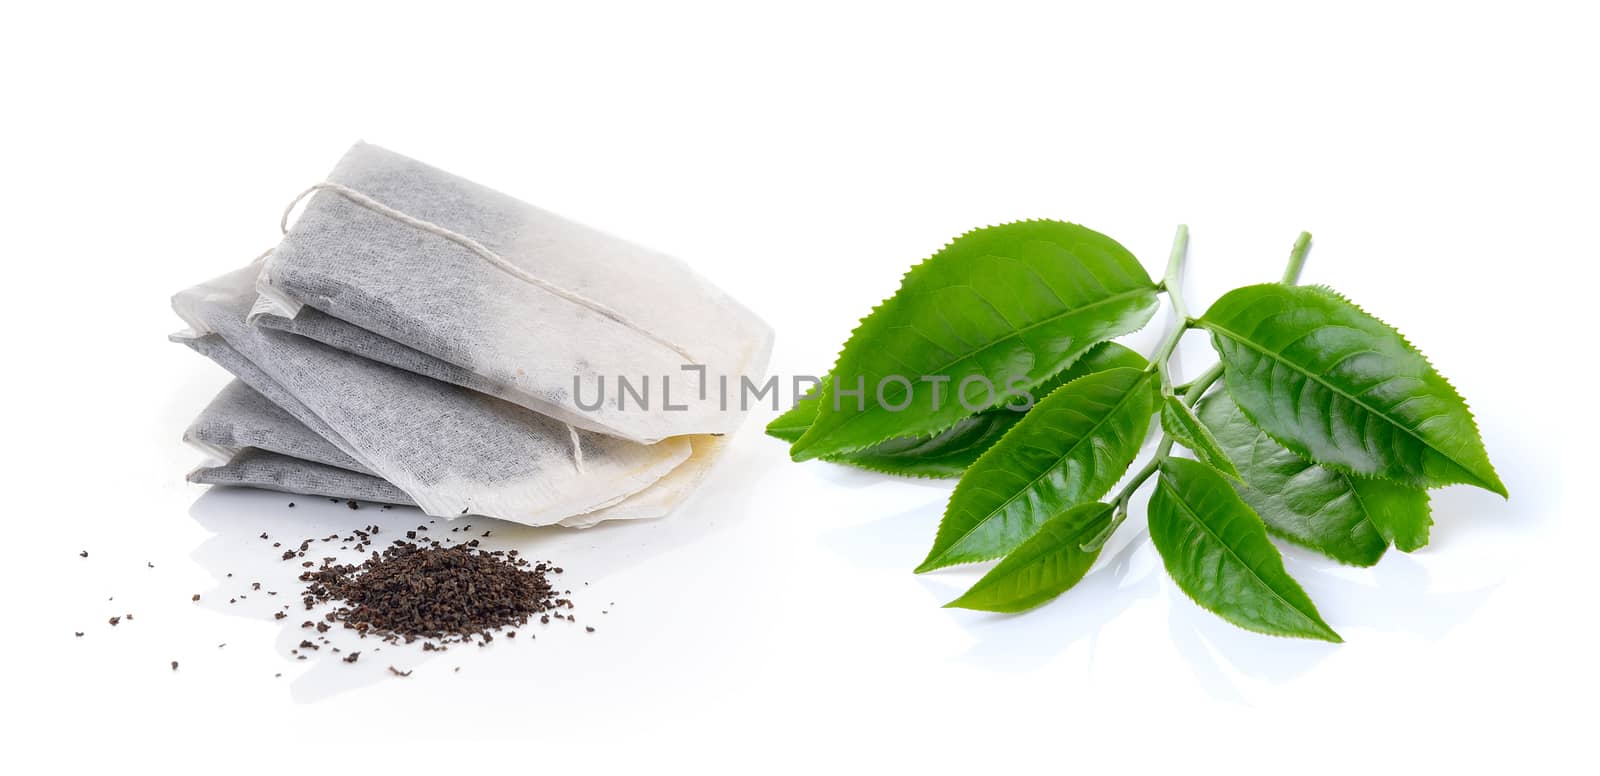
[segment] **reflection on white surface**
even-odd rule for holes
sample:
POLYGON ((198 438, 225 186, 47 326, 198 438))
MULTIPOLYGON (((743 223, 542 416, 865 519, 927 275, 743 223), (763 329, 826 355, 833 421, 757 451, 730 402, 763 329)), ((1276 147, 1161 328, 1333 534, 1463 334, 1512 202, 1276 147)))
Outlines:
MULTIPOLYGON (((1142 550, 1142 530, 1120 548, 1111 545, 1093 570, 1057 601, 1022 614, 953 613, 976 641, 961 659, 995 670, 1031 672, 1060 657, 1069 646, 1083 639, 1090 645, 1085 670, 1092 668, 1100 630, 1130 608, 1138 600, 1151 597, 1160 590, 1158 570, 1142 550)), ((941 600, 952 600, 964 590, 961 586, 941 585, 941 600)))
MULTIPOLYGON (((1063 597, 1028 612, 1012 615, 938 609, 938 614, 962 629, 972 642, 956 659, 985 671, 1022 674, 1038 671, 1065 656, 1076 643, 1086 643, 1084 672, 1094 668, 1101 631, 1146 598, 1164 598, 1171 642, 1201 690, 1214 699, 1250 705, 1255 683, 1281 684, 1299 677, 1343 650, 1357 649, 1375 633, 1408 634, 1431 642, 1441 639, 1467 620, 1486 602, 1504 577, 1507 566, 1491 560, 1457 563, 1454 584, 1441 585, 1430 578, 1427 560, 1456 543, 1484 547, 1484 536, 1468 542, 1461 537, 1477 532, 1534 530, 1550 494, 1530 494, 1513 505, 1494 496, 1461 487, 1432 491, 1435 524, 1431 546, 1411 555, 1391 549, 1376 566, 1364 569, 1345 566, 1318 554, 1278 540, 1287 567, 1317 604, 1321 613, 1348 641, 1344 645, 1267 636, 1240 629, 1193 604, 1168 578, 1141 522, 1134 518, 1113 540, 1089 574, 1063 597), (1462 566, 1475 566, 1464 585, 1460 579, 1462 566)), ((910 510, 824 533, 824 546, 852 567, 877 573, 908 574, 930 542, 945 504, 944 491, 910 510)), ((993 564, 978 564, 916 575, 931 610, 956 597, 993 564)), ((817 478, 859 489, 894 479, 834 466, 817 478)), ((1527 481, 1515 463, 1501 472, 1514 489, 1527 481)), ((1132 512, 1142 516, 1144 498, 1138 498, 1132 512)))

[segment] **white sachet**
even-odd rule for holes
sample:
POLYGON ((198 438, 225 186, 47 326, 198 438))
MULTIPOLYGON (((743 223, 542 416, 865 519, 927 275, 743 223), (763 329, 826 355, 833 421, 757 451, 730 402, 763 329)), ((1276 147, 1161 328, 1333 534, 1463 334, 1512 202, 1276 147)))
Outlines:
POLYGON ((357 143, 339 163, 261 269, 253 319, 283 329, 307 308, 324 314, 296 329, 335 347, 493 395, 572 425, 644 443, 687 434, 727 434, 743 421, 742 383, 759 384, 771 350, 772 332, 758 317, 677 260, 586 227, 380 147, 357 143))
POLYGON ((231 457, 226 463, 198 468, 186 476, 189 482, 199 484, 257 488, 297 495, 303 495, 388 504, 411 505, 412 501, 406 494, 381 478, 311 461, 250 448, 231 457))
MULTIPOLYGON (((410 505, 414 502, 389 483, 373 475, 329 441, 238 379, 224 388, 185 431, 184 440, 203 451, 227 461, 224 465, 201 467, 188 477, 194 483, 258 487, 292 493, 410 505)), ((688 498, 709 470, 725 442, 724 437, 686 436, 692 447, 691 456, 647 488, 611 506, 560 520, 559 526, 584 528, 605 520, 658 518, 668 515, 688 498)), ((197 348, 214 353, 226 345, 214 342, 197 348)))
POLYGON ((236 379, 228 384, 199 414, 184 433, 183 441, 219 459, 228 460, 248 448, 304 460, 372 476, 371 472, 354 459, 258 392, 236 379))
POLYGON ((558 421, 498 399, 344 353, 302 337, 247 325, 244 319, 254 299, 253 282, 260 267, 251 265, 178 294, 172 304, 191 329, 173 337, 208 355, 361 465, 404 491, 428 514, 446 517, 479 514, 532 525, 549 524, 614 505, 652 485, 691 456, 690 441, 679 438, 648 446, 572 429, 558 421))

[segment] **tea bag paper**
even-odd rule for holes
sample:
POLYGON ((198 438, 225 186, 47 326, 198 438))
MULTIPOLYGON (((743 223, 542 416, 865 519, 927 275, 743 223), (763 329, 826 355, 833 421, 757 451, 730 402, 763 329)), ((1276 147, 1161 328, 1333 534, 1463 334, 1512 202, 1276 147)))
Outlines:
MULTIPOLYGON (((222 466, 205 467, 190 475, 191 483, 261 487, 291 493, 410 505, 414 502, 391 485, 370 473, 332 444, 238 379, 226 386, 191 425, 184 439, 207 452, 229 462, 222 466), (271 452, 273 456, 238 457, 259 452, 271 452)), ((652 485, 614 505, 561 520, 559 525, 582 528, 607 520, 658 518, 673 512, 693 492, 717 458, 727 438, 708 436, 685 437, 693 447, 690 457, 652 485)))
POLYGON ((364 466, 265 397, 238 380, 233 380, 206 407, 183 434, 184 441, 220 459, 230 459, 247 447, 366 474, 373 475, 364 466))
POLYGON ((650 446, 578 431, 581 464, 574 456, 573 432, 560 422, 498 399, 348 354, 296 335, 247 325, 244 320, 255 297, 252 285, 260 267, 252 265, 176 295, 173 307, 192 329, 175 337, 218 362, 369 471, 394 484, 429 514, 446 517, 475 513, 539 526, 614 505, 651 485, 690 457, 689 441, 676 438, 650 446))
POLYGON ((720 457, 728 438, 708 435, 696 435, 682 438, 690 441, 692 448, 691 456, 654 484, 614 505, 564 519, 560 524, 565 527, 586 528, 607 520, 627 520, 661 518, 673 512, 692 495, 720 457))
MULTIPOLYGON (((292 318, 259 313, 250 319, 255 325, 285 331, 323 343, 339 350, 467 388, 531 408, 561 412, 560 407, 540 406, 541 402, 531 401, 520 395, 509 385, 495 382, 469 370, 362 329, 309 307, 304 307, 292 318)), ((594 424, 583 424, 583 419, 569 413, 568 417, 580 427, 587 428, 594 424)))
POLYGON ((190 473, 186 479, 197 484, 251 487, 293 494, 390 504, 411 505, 412 501, 406 494, 383 479, 315 462, 254 449, 245 449, 222 465, 202 467, 190 473))
POLYGON ((303 333, 342 349, 488 393, 572 425, 644 443, 679 435, 731 433, 743 419, 738 393, 745 378, 758 384, 770 354, 772 331, 759 318, 676 259, 599 232, 377 146, 358 144, 342 159, 327 180, 343 190, 318 190, 260 271, 252 318, 280 327, 309 308, 334 320, 308 321, 303 333), (644 407, 620 390, 619 377, 636 389, 648 380, 644 407))

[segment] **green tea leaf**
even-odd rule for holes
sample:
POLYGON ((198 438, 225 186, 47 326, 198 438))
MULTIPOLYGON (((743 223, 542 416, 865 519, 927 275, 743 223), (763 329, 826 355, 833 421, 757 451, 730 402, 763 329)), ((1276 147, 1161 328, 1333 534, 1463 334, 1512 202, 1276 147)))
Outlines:
POLYGON ((1262 522, 1220 474, 1204 464, 1171 457, 1164 462, 1148 510, 1150 534, 1168 572, 1180 588, 1200 606, 1245 629, 1269 634, 1341 642, 1342 638, 1322 620, 1310 598, 1285 569, 1277 549, 1269 541, 1262 522))
POLYGON ((1154 373, 1128 368, 1119 368, 1084 376, 1051 393, 969 468, 952 494, 933 546, 924 562, 916 569, 919 573, 950 565, 987 560, 1006 555, 1035 533, 1044 522, 1082 503, 1100 498, 1124 473, 1139 450, 1155 408, 1157 388, 1154 373))
POLYGON ((1228 456, 1221 448, 1215 438, 1189 407, 1176 397, 1164 394, 1160 412, 1161 425, 1166 434, 1178 443, 1194 452, 1200 461, 1235 479, 1240 478, 1240 473, 1228 456))
POLYGON ((765 433, 776 438, 792 443, 800 438, 810 426, 817 413, 820 389, 814 389, 800 399, 787 411, 781 414, 766 426, 765 433))
POLYGON ((895 437, 934 435, 980 410, 1010 402, 1010 391, 1032 389, 1070 364, 1094 344, 1140 329, 1157 309, 1156 287, 1138 261, 1116 241, 1084 227, 1056 221, 1027 221, 970 231, 907 272, 897 293, 874 310, 847 340, 820 398, 817 418, 790 450, 794 460, 809 460, 859 450, 895 437))
POLYGON ((1100 550, 1084 551, 1080 546, 1111 523, 1112 507, 1099 502, 1091 502, 1074 507, 1044 523, 1035 535, 1024 542, 987 573, 962 596, 949 603, 945 607, 1009 613, 1025 611, 1056 598, 1081 580, 1088 573, 1100 550))
MULTIPOLYGON (((898 437, 853 453, 829 456, 826 460, 890 474, 926 477, 957 477, 1025 416, 1027 408, 1007 404, 963 419, 948 429, 930 437, 898 437)), ((1057 388, 1085 375, 1114 368, 1143 368, 1146 362, 1139 354, 1117 343, 1107 342, 1095 346, 1075 363, 1029 392, 1036 399, 1041 399, 1057 388)), ((767 433, 783 439, 799 438, 816 414, 815 399, 803 402, 768 425, 767 433)))
POLYGON ((1382 537, 1403 552, 1412 552, 1428 544, 1431 521, 1427 491, 1408 486, 1376 479, 1354 478, 1350 481, 1354 493, 1360 500, 1371 522, 1382 537))
POLYGON ((1251 423, 1226 393, 1217 391, 1199 403, 1199 415, 1227 455, 1239 465, 1242 483, 1234 485, 1240 496, 1257 512, 1271 533, 1350 565, 1367 566, 1375 564, 1387 549, 1387 540, 1376 524, 1374 512, 1382 503, 1395 522, 1406 522, 1401 515, 1420 516, 1426 533, 1428 506, 1426 493, 1421 489, 1359 477, 1311 463, 1289 451, 1251 423), (1357 486, 1372 483, 1382 490, 1370 499, 1357 486))
POLYGON ((1399 332, 1326 288, 1266 284, 1237 289, 1220 298, 1201 319, 1225 365, 1228 390, 1250 420, 1296 454, 1344 471, 1425 488, 1455 483, 1473 484, 1504 496, 1507 491, 1490 463, 1469 409, 1458 393, 1399 332))
POLYGON ((1024 412, 999 408, 960 420, 953 426, 929 438, 901 437, 886 441, 857 452, 830 457, 826 460, 893 475, 943 478, 958 477, 1013 426, 1025 416, 1024 412))

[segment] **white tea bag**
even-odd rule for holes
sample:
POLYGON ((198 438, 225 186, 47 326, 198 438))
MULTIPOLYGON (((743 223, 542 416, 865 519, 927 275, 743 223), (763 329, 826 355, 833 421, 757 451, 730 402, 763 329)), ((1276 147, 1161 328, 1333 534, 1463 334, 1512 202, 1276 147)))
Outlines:
POLYGON ((567 527, 586 528, 607 520, 625 520, 659 518, 670 514, 693 494, 720 456, 727 443, 727 437, 707 435, 684 436, 692 443, 692 453, 689 458, 648 488, 614 505, 563 520, 560 524, 567 527))
POLYGON ((450 517, 474 513, 532 525, 548 524, 615 505, 652 484, 690 457, 690 442, 678 438, 649 446, 575 430, 523 407, 342 352, 302 337, 247 325, 244 320, 254 298, 253 281, 260 268, 252 265, 178 294, 172 304, 192 329, 174 338, 211 357, 361 465, 399 488, 431 515, 450 517))
MULTIPOLYGON (((293 319, 261 314, 254 319, 256 325, 286 331, 324 343, 341 350, 436 379, 504 398, 505 386, 495 384, 470 371, 363 330, 306 306, 293 319)), ((691 457, 656 484, 615 506, 561 521, 562 526, 587 527, 602 520, 664 517, 685 500, 713 466, 725 446, 725 436, 709 435, 688 436, 693 446, 691 457)))
POLYGON ((743 419, 740 396, 743 381, 760 382, 770 353, 772 333, 765 323, 678 260, 575 223, 479 185, 376 146, 359 143, 346 154, 261 269, 253 319, 294 318, 309 307, 346 326, 323 321, 307 334, 337 347, 479 390, 573 425, 643 443, 686 434, 732 433, 743 419), (453 372, 416 361, 415 353, 457 368, 453 372))
POLYGON ((413 505, 412 500, 403 492, 381 478, 315 462, 268 452, 251 448, 234 455, 224 464, 198 468, 187 476, 188 481, 197 484, 250 487, 292 494, 401 505, 413 505))
POLYGON ((226 461, 248 448, 318 463, 371 476, 371 471, 268 399, 239 380, 233 380, 204 409, 184 433, 182 440, 211 455, 226 461))
MULTIPOLYGON (((503 399, 539 411, 538 402, 519 401, 520 396, 507 385, 495 382, 464 368, 385 338, 309 307, 302 307, 293 318, 258 312, 248 319, 254 325, 288 332, 320 342, 345 352, 503 399)), ((543 407, 558 412, 559 408, 543 407)), ((579 422, 578 427, 588 428, 579 422)))
MULTIPOLYGON (((227 465, 202 468, 190 475, 190 482, 260 487, 292 493, 404 504, 413 503, 392 485, 376 477, 334 445, 238 379, 226 386, 193 423, 183 438, 207 453, 229 461, 227 465), (241 454, 254 451, 273 453, 272 457, 239 458, 241 454)), ((710 469, 727 438, 706 435, 686 437, 693 449, 690 457, 650 486, 612 506, 562 519, 558 525, 585 528, 606 520, 658 518, 668 515, 689 497, 710 469)), ((216 352, 218 344, 206 349, 216 352)))

